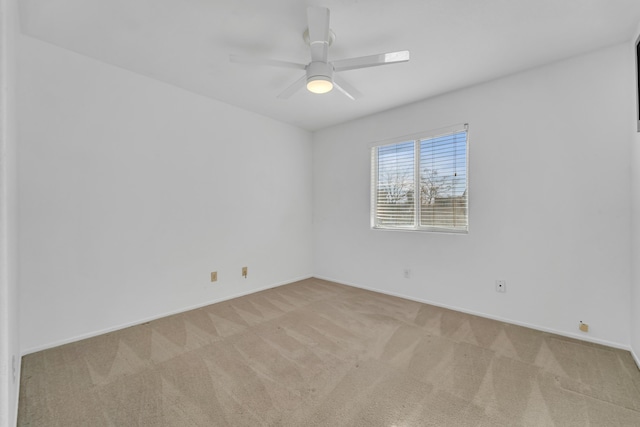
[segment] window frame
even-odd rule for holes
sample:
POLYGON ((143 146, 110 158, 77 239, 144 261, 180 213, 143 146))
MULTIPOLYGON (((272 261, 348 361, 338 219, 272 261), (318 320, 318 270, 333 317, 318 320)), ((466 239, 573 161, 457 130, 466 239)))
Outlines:
POLYGON ((469 127, 468 122, 440 128, 411 134, 369 144, 371 166, 370 173, 370 226, 372 230, 420 232, 465 235, 469 233, 470 204, 469 177, 469 127), (421 197, 417 189, 420 184, 420 150, 419 146, 422 141, 460 132, 466 132, 465 149, 465 178, 466 200, 466 228, 458 229, 439 226, 421 226, 421 197), (378 186, 378 148, 396 145, 412 141, 414 150, 413 167, 413 175, 414 194, 418 193, 418 197, 413 197, 413 203, 414 225, 406 226, 381 226, 376 223, 378 212, 377 194, 378 186))

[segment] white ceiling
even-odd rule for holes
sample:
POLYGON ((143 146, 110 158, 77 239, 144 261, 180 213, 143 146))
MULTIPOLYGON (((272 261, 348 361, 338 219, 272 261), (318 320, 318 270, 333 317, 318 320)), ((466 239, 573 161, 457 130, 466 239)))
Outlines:
POLYGON ((540 65, 631 39, 640 22, 640 0, 323 0, 21 0, 21 27, 25 34, 119 67, 309 130, 315 130, 540 65), (310 5, 327 6, 331 11, 331 26, 337 37, 329 52, 329 59, 333 60, 406 49, 411 51, 411 62, 343 72, 341 76, 365 95, 354 102, 337 91, 324 95, 313 95, 303 90, 284 101, 276 96, 303 74, 302 70, 249 66, 229 62, 229 54, 251 55, 304 63, 309 62, 308 48, 302 37, 306 24, 306 8, 310 5))

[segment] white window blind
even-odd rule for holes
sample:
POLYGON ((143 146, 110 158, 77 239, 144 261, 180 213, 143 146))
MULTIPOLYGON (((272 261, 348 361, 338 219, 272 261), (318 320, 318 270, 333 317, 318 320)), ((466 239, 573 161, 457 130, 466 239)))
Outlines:
POLYGON ((372 228, 430 231, 468 232, 467 125, 462 125, 442 133, 416 137, 409 140, 376 146, 372 148, 372 228))

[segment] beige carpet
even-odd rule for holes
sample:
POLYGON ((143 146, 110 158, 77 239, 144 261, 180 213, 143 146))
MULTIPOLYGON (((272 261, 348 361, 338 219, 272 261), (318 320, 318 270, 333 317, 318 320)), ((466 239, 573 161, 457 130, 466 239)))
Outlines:
POLYGON ((451 426, 640 426, 640 373, 628 352, 596 345, 397 298, 314 279, 310 279, 23 357, 19 418, 19 426, 451 426))

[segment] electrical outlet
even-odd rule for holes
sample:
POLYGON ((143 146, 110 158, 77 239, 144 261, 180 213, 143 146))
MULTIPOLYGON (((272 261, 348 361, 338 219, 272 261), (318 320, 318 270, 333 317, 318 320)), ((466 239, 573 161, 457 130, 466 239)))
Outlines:
POLYGON ((495 283, 496 292, 505 293, 506 291, 506 280, 496 280, 495 283))
POLYGON ((242 267, 242 276, 245 278, 247 278, 248 270, 249 269, 245 266, 246 267, 242 267))
POLYGON ((216 282, 217 280, 217 272, 211 272, 211 282, 216 282))
POLYGON ((403 273, 404 278, 405 278, 409 279, 411 276, 411 269, 407 268, 404 268, 403 273))
POLYGON ((580 321, 579 324, 579 330, 583 332, 589 332, 589 325, 580 321))

